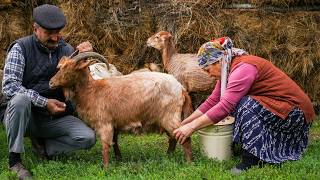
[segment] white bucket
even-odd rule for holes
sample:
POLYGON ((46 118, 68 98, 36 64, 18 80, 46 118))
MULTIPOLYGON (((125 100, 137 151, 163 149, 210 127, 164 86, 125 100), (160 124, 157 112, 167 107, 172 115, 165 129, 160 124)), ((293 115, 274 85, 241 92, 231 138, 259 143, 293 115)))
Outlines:
POLYGON ((232 142, 232 134, 233 132, 234 118, 229 116, 222 121, 214 125, 209 126, 205 128, 198 130, 198 133, 200 137, 200 143, 201 149, 204 154, 205 155, 210 158, 221 160, 229 160, 232 154, 231 146, 232 142))

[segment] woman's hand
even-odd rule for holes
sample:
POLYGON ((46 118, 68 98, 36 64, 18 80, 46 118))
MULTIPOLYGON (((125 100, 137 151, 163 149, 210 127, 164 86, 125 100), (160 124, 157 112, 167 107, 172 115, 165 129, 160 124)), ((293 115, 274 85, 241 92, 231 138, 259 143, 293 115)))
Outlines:
POLYGON ((190 122, 185 124, 173 131, 173 134, 180 144, 183 144, 187 138, 191 136, 194 131, 207 126, 213 123, 210 119, 206 114, 204 114, 197 118, 190 120, 190 122))
POLYGON ((191 136, 194 131, 194 130, 189 124, 185 124, 187 125, 184 125, 177 129, 173 131, 173 133, 175 137, 181 145, 182 144, 183 144, 187 138, 191 136))
POLYGON ((93 48, 90 42, 88 41, 86 41, 81 43, 75 48, 78 49, 80 53, 82 52, 93 51, 93 48))

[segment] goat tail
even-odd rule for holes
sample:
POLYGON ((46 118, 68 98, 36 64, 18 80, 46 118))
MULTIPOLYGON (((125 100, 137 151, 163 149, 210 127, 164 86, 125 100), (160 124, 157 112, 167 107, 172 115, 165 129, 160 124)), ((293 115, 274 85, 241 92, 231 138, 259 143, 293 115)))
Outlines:
POLYGON ((193 108, 191 97, 189 95, 187 91, 183 90, 182 95, 183 93, 184 99, 184 103, 182 109, 182 119, 183 117, 182 121, 183 120, 193 113, 194 109, 193 108))

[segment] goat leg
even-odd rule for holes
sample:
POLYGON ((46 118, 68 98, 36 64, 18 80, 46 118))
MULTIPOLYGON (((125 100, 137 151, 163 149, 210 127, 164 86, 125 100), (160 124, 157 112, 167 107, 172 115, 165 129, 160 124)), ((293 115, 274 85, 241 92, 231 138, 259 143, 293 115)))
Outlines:
POLYGON ((187 162, 191 162, 192 160, 192 153, 191 142, 191 138, 189 138, 191 137, 187 138, 184 144, 182 144, 185 155, 185 158, 187 162))
POLYGON ((100 135, 102 146, 102 150, 103 162, 104 168, 108 168, 109 164, 109 153, 112 142, 113 136, 113 126, 112 128, 111 124, 106 124, 99 128, 98 132, 100 135))
POLYGON ((167 134, 169 139, 168 142, 169 145, 167 150, 167 154, 172 154, 175 150, 177 142, 175 138, 171 136, 170 135, 167 131, 166 134, 167 134))
POLYGON ((103 162, 104 168, 108 168, 109 164, 109 156, 110 144, 107 142, 102 142, 102 148, 103 162))
POLYGON ((169 146, 167 150, 167 154, 172 154, 175 150, 177 142, 176 139, 170 137, 169 140, 169 146))
POLYGON ((117 130, 114 131, 113 140, 113 147, 115 155, 116 160, 119 161, 122 159, 121 153, 118 145, 118 137, 119 131, 117 130))

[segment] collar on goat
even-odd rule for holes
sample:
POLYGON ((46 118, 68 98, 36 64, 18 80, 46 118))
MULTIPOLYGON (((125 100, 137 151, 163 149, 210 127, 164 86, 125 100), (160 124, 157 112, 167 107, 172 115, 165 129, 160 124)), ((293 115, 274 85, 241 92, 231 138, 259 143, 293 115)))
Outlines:
POLYGON ((90 57, 97 58, 97 60, 101 62, 106 64, 107 65, 107 69, 110 70, 109 64, 106 58, 100 54, 95 52, 84 52, 77 54, 77 51, 76 51, 70 56, 73 60, 77 61, 84 60, 90 57), (76 54, 78 55, 75 55, 76 54))

